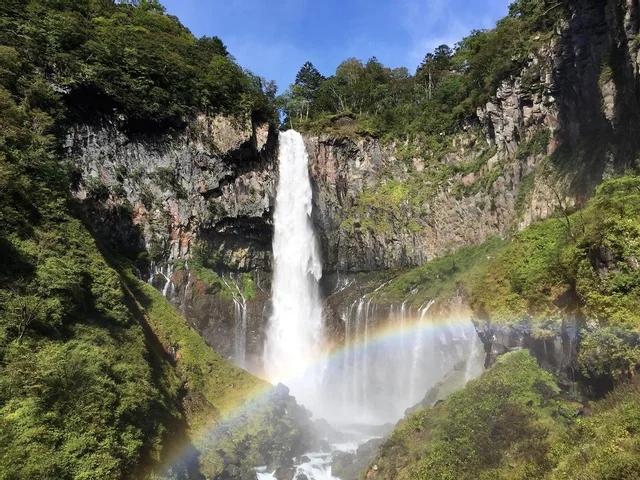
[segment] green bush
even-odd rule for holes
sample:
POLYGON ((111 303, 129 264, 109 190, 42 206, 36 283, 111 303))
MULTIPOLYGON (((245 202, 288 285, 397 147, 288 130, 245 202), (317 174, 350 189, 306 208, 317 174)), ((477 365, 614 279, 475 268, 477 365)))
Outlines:
POLYGON ((540 369, 527 350, 504 355, 478 379, 468 383, 466 387, 435 407, 419 411, 406 419, 397 427, 371 463, 379 466, 375 478, 388 479, 411 479, 542 478, 550 466, 548 456, 556 431, 561 431, 571 417, 570 403, 561 399, 558 388, 550 374, 540 369))

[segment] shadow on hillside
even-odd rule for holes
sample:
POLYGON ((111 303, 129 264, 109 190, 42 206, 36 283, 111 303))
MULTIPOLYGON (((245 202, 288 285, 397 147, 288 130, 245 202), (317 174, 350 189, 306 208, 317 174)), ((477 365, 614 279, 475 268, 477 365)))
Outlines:
MULTIPOLYGON (((153 458, 153 453, 149 450, 145 452, 145 459, 138 470, 144 472, 170 472, 171 478, 201 480, 205 479, 199 471, 199 461, 200 453, 191 442, 184 410, 184 400, 186 392, 183 384, 177 393, 170 390, 171 382, 168 376, 168 370, 176 366, 175 359, 154 333, 148 322, 144 309, 151 305, 153 301, 133 286, 123 277, 122 268, 129 268, 122 263, 131 260, 130 254, 138 251, 134 249, 122 249, 119 241, 123 238, 112 234, 104 238, 94 227, 97 219, 99 226, 103 228, 108 224, 109 219, 113 220, 113 212, 102 211, 93 203, 87 211, 77 202, 75 209, 94 239, 99 250, 105 260, 120 276, 127 310, 142 328, 148 352, 148 360, 151 367, 152 383, 161 394, 155 401, 154 411, 158 416, 148 422, 159 421, 166 429, 160 459, 153 458), (96 219, 95 215, 104 215, 96 219)), ((116 214, 120 231, 131 232, 134 238, 138 238, 137 234, 141 234, 139 227, 133 223, 133 219, 119 210, 116 214)), ((111 335, 118 337, 118 332, 112 324, 107 326, 111 335)), ((95 303, 95 299, 88 299, 88 303, 95 303)), ((155 424, 151 428, 158 428, 155 424)))

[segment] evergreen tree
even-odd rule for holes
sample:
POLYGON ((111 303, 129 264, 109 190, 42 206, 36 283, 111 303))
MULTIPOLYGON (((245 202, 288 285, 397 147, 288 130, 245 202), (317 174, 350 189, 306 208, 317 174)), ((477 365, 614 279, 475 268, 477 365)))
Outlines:
POLYGON ((295 84, 297 87, 295 94, 301 96, 297 101, 301 103, 303 107, 305 118, 308 118, 310 106, 315 99, 319 87, 325 79, 311 62, 306 62, 301 68, 296 76, 295 84))

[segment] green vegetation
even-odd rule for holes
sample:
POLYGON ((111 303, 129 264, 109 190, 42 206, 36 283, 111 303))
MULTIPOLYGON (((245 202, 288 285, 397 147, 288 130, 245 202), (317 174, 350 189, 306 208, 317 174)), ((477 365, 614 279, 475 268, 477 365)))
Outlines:
POLYGON ((552 460, 556 466, 549 478, 556 480, 571 478, 590 480, 609 479, 632 480, 640 477, 640 462, 639 458, 640 446, 637 435, 640 428, 640 410, 638 403, 640 392, 640 379, 634 376, 633 380, 616 388, 609 396, 593 405, 591 415, 584 418, 578 418, 575 423, 553 447, 552 460))
POLYGON ((515 210, 518 218, 521 218, 524 212, 526 205, 530 202, 533 191, 535 186, 536 174, 534 171, 522 177, 516 198, 515 205, 515 210))
POLYGON ((580 299, 585 316, 612 326, 636 329, 640 324, 640 274, 637 261, 640 256, 640 221, 640 177, 631 175, 610 180, 601 185, 584 210, 571 214, 561 211, 557 218, 537 223, 517 234, 502 254, 488 267, 486 275, 472 289, 472 306, 493 322, 515 320, 527 316, 542 319, 561 312, 555 301, 563 294, 574 291, 580 299))
POLYGON ((540 369, 527 350, 505 354, 478 379, 470 382, 465 388, 434 407, 417 412, 399 424, 370 465, 377 465, 376 479, 564 479, 569 478, 592 479, 636 479, 640 473, 637 432, 640 427, 640 407, 637 401, 640 383, 636 377, 632 383, 621 385, 608 397, 592 405, 590 417, 583 417, 583 404, 562 395, 551 374, 540 369))
POLYGON ((152 129, 182 126, 188 118, 200 112, 209 114, 252 115, 263 120, 275 120, 275 112, 271 102, 275 96, 275 85, 264 81, 237 65, 220 39, 205 37, 197 39, 174 17, 163 14, 164 9, 156 1, 124 2, 85 0, 18 0, 3 2, 0 8, 0 71, 4 72, 5 88, 27 89, 31 85, 20 80, 22 74, 41 72, 47 80, 39 79, 40 88, 49 85, 64 93, 64 100, 73 116, 119 113, 129 129, 152 129))
POLYGON ((572 414, 569 403, 561 400, 551 374, 542 371, 526 350, 502 356, 493 367, 477 380, 470 382, 463 390, 453 394, 444 402, 431 409, 424 409, 407 418, 392 434, 374 461, 378 466, 377 478, 400 479, 418 478, 427 479, 541 478, 540 474, 548 468, 547 456, 550 450, 550 441, 558 430, 562 431, 572 414))
MULTIPOLYGON (((0 3, 0 266, 0 479, 110 479, 247 477, 256 462, 265 464, 309 445, 306 412, 295 416, 296 406, 286 394, 268 398, 228 424, 222 420, 266 390, 267 384, 225 361, 190 328, 161 294, 135 276, 133 267, 119 255, 139 259, 134 227, 128 251, 114 253, 104 246, 113 244, 107 234, 98 243, 83 221, 84 215, 101 213, 90 208, 107 199, 110 193, 100 181, 88 185, 89 202, 81 208, 69 195, 69 186, 77 185, 79 174, 59 157, 59 146, 66 124, 88 113, 118 114, 128 128, 162 128, 179 126, 196 112, 272 117, 273 111, 259 84, 232 61, 219 39, 195 39, 175 18, 164 15, 157 1, 120 2, 84 0, 40 1, 19 0, 0 3), (204 435, 215 426, 216 438, 204 435)), ((132 206, 123 201, 116 213, 131 222, 132 206)), ((173 172, 159 172, 157 181, 176 182, 173 172)), ((256 294, 250 278, 241 285, 246 295, 256 294)), ((123 166, 115 174, 121 183, 129 173, 123 166)))
POLYGON ((422 305, 430 300, 434 300, 452 294, 457 285, 473 283, 477 276, 482 274, 494 256, 498 254, 505 247, 506 243, 497 237, 493 237, 480 245, 460 248, 451 254, 436 258, 424 265, 402 274, 375 294, 374 300, 384 303, 395 303, 408 300, 411 305, 416 306, 422 305))
POLYGON ((116 272, 109 268, 100 255, 93 240, 81 224, 58 210, 56 222, 37 222, 31 235, 3 237, 8 267, 3 278, 0 342, 0 455, 3 478, 141 478, 160 465, 165 438, 180 420, 175 404, 180 384, 164 363, 150 355, 142 329, 125 307, 125 297, 116 272))
POLYGON ((286 117, 285 126, 298 129, 321 130, 333 129, 388 138, 404 138, 408 136, 427 137, 436 140, 444 133, 448 134, 458 130, 464 122, 475 115, 476 107, 483 105, 503 80, 519 72, 526 63, 531 52, 551 38, 554 28, 565 15, 569 2, 549 0, 517 0, 510 7, 508 16, 498 22, 493 30, 474 31, 453 48, 443 44, 428 54, 413 76, 405 67, 392 69, 384 66, 374 56, 365 63, 355 58, 347 59, 338 66, 334 75, 325 79, 309 61, 299 71, 294 84, 279 98, 286 117))

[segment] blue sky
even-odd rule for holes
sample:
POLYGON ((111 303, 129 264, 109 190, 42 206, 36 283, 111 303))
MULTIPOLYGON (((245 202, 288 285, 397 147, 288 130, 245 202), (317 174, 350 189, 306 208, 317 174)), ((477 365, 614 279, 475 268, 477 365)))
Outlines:
POLYGON ((427 52, 443 43, 453 45, 473 29, 490 28, 507 13, 510 0, 308 0, 161 0, 169 13, 175 15, 197 36, 219 36, 242 66, 265 78, 276 80, 281 93, 294 81, 298 69, 304 62, 310 61, 326 76, 333 74, 337 65, 346 58, 354 57, 366 60, 374 55, 384 64, 391 67, 406 66, 412 72, 427 52))

